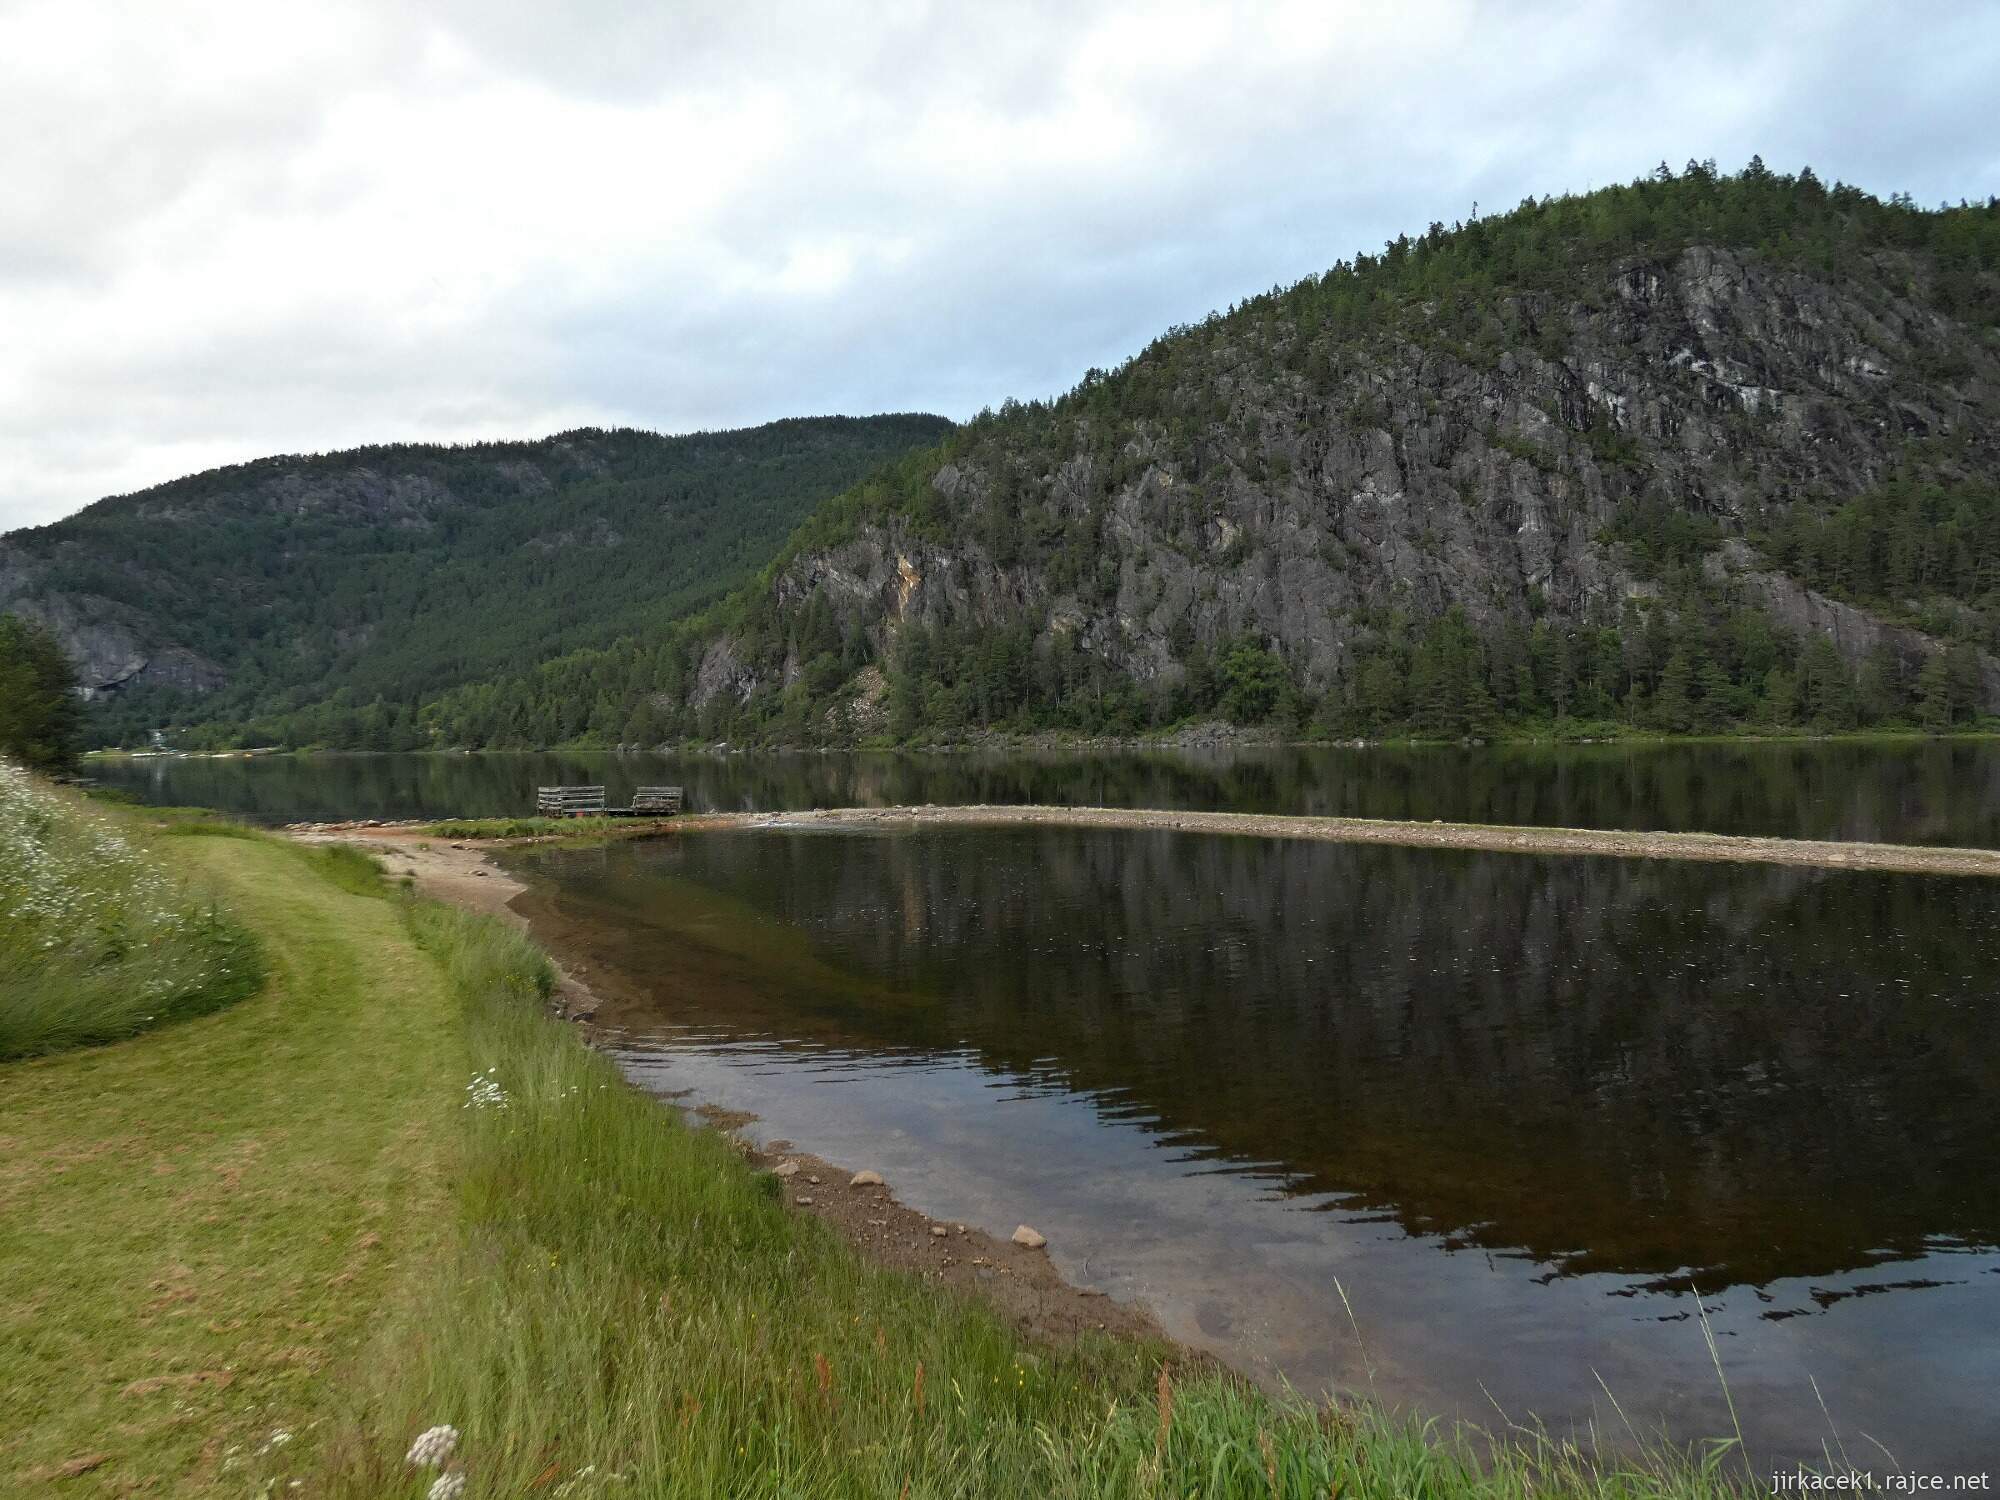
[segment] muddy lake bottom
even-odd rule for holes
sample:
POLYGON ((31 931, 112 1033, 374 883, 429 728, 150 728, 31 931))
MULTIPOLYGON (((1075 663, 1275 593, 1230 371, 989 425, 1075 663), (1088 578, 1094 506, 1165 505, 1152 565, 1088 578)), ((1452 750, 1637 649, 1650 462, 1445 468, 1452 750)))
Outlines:
POLYGON ((1979 1465, 2000 1441, 2000 1190, 1991 1173, 1991 1121, 2000 1115, 2000 882, 1904 875, 1347 846, 1145 830, 776 827, 507 854, 528 889, 516 908, 599 992, 613 1055, 640 1086, 755 1116, 744 1133, 880 1172, 912 1208, 1004 1236, 1024 1221, 1047 1233, 1055 1266, 1077 1284, 1148 1304, 1169 1333, 1271 1384, 1347 1393, 1493 1426, 1505 1418, 1624 1442, 1631 1426, 1684 1443, 1733 1431, 1716 1358, 1756 1467, 1826 1456, 1939 1470, 1979 1465))

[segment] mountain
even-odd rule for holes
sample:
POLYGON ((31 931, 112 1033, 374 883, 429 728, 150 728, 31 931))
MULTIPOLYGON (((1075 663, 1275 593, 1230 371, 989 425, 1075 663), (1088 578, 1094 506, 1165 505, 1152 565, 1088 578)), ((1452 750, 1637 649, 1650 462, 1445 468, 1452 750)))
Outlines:
POLYGON ((2000 704, 2000 199, 1929 210, 1753 162, 1733 175, 1705 163, 1420 233, 1166 333, 1128 362, 1051 401, 1009 402, 957 429, 937 418, 831 419, 680 439, 593 431, 527 444, 273 460, 103 503, 57 526, 0 539, 0 603, 49 622, 83 664, 113 738, 170 721, 195 742, 373 746, 944 741, 997 732, 1135 733, 1219 718, 1287 733, 1469 737, 1522 728, 1559 733, 1975 725, 2000 704))
MULTIPOLYGON (((1092 371, 1060 400, 1004 405, 826 504, 752 587, 652 652, 641 725, 655 734, 754 740, 957 737, 987 729, 1127 732, 1215 715, 1341 734, 1477 735, 1512 723, 1615 722, 1671 732, 1756 725, 1965 724, 2000 704, 2000 201, 1932 210, 1752 164, 1733 176, 1703 164, 1410 237, 1166 334, 1116 372, 1092 371)), ((633 687, 632 658, 614 655, 560 669, 633 687)), ((480 724, 445 704, 444 732, 477 738, 480 724)))
POLYGON ((368 448, 322 456, 273 458, 209 472, 96 504, 56 524, 0 536, 0 608, 47 624, 78 666, 101 739, 128 740, 160 724, 219 724, 232 737, 414 745, 414 707, 460 683, 505 675, 554 654, 662 630, 751 576, 814 506, 914 445, 935 443, 952 425, 939 417, 791 419, 748 430, 669 437, 641 431, 578 430, 537 442, 368 448))

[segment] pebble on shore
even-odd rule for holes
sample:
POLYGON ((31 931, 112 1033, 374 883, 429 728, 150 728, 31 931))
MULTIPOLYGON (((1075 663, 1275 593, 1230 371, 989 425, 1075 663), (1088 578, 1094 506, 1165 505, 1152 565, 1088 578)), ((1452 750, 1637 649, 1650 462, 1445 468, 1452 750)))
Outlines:
POLYGON ((864 1170, 855 1174, 851 1179, 850 1186, 857 1188, 869 1186, 885 1186, 883 1177, 878 1173, 872 1170, 864 1170))
POLYGON ((1030 1226, 1021 1225, 1016 1228, 1011 1237, 1013 1243, 1029 1249, 1042 1249, 1048 1244, 1046 1237, 1030 1226))

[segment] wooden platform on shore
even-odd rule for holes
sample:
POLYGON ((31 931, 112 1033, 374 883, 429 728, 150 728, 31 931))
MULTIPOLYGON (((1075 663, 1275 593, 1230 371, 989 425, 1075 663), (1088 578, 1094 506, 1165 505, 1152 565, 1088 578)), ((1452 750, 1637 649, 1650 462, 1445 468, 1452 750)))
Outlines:
POLYGON ((683 809, 684 800, 683 789, 676 786, 642 786, 634 790, 632 804, 624 807, 611 807, 606 804, 606 788, 602 785, 538 787, 536 811, 539 816, 558 818, 587 817, 661 817, 678 815, 683 809))

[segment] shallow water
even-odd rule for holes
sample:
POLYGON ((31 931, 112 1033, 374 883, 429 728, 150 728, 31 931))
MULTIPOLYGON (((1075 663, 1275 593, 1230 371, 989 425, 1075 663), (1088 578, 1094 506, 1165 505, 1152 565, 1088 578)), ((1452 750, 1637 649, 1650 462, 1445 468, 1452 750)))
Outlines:
POLYGON ((1304 1390, 1339 1388, 1486 1421, 1534 1412, 1553 1427, 1621 1429, 1606 1387, 1635 1424, 1691 1439, 1731 1430, 1700 1316, 1704 1311, 1756 1462, 1817 1456, 1832 1423, 1854 1459, 1943 1467, 1989 1458, 2000 1435, 2000 1189, 1990 1169, 2000 1094, 2000 888, 1986 882, 1784 869, 1447 853, 1126 830, 727 832, 517 857, 531 919, 610 996, 623 1066, 640 1082, 757 1114, 756 1131, 883 1174, 917 1208, 1004 1234, 1025 1220, 1049 1234, 1058 1266, 1080 1282, 1151 1303, 1172 1333, 1304 1390))
POLYGON ((91 774, 155 803, 208 806, 271 822, 528 814, 540 783, 603 782, 614 804, 643 784, 682 784, 697 810, 780 810, 830 806, 994 802, 1220 810, 2000 846, 2000 741, 1383 748, 1228 747, 1172 750, 698 755, 414 754, 160 759, 100 762, 91 774))

